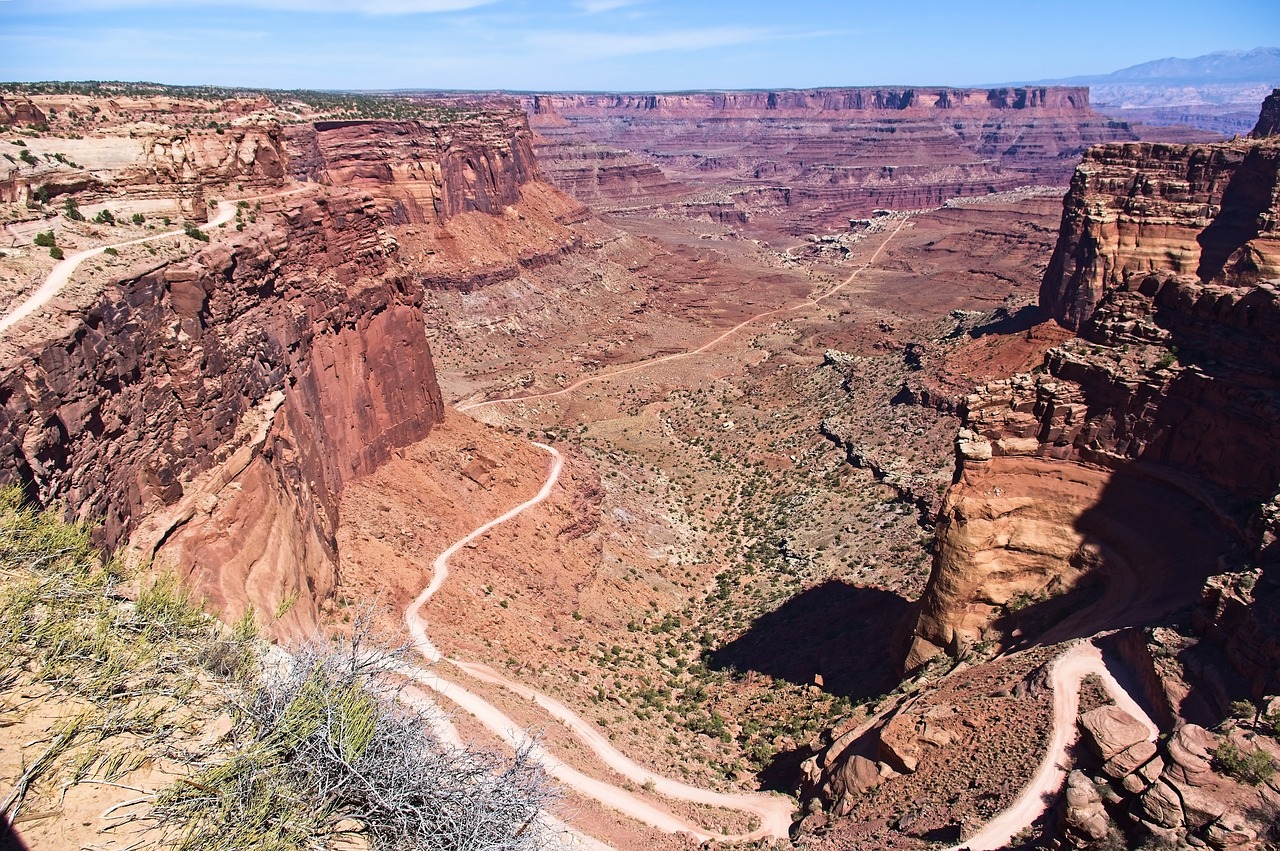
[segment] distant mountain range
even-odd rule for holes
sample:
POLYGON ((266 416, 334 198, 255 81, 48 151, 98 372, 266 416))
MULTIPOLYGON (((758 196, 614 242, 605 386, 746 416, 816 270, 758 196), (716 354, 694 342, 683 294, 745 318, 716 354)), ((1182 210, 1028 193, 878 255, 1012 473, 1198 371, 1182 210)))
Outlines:
POLYGON ((1106 74, 1035 81, 1040 85, 1087 85, 1091 88, 1091 104, 1106 114, 1127 120, 1157 125, 1188 125, 1226 136, 1248 132, 1256 118, 1261 101, 1275 88, 1280 88, 1280 47, 1259 47, 1248 51, 1233 50, 1216 52, 1192 58, 1165 58, 1139 64, 1106 74))
POLYGON ((1192 58, 1165 58, 1134 65, 1108 74, 1081 76, 1038 82, 1059 84, 1112 85, 1129 84, 1177 87, 1232 84, 1237 83, 1270 84, 1280 87, 1280 47, 1259 47, 1248 51, 1220 51, 1192 58))

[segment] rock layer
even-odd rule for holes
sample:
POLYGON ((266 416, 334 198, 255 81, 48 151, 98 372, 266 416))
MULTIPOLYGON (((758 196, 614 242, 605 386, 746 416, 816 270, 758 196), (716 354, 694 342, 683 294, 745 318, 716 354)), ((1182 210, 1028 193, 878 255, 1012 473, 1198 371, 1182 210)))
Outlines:
POLYGON ((1145 143, 1101 146, 1088 150, 1067 194, 1058 242, 1042 284, 1040 301, 1062 325, 1078 331, 1107 293, 1154 271, 1198 276, 1202 282, 1244 285, 1280 275, 1280 233, 1277 229, 1280 196, 1280 144, 1265 139, 1205 145, 1170 145, 1145 143))
POLYGON ((794 233, 846 224, 850 216, 866 216, 874 207, 915 208, 940 205, 946 198, 992 192, 1030 184, 1066 183, 1077 156, 1091 143, 1137 138, 1124 123, 1109 120, 1091 111, 1086 88, 1052 87, 991 89, 830 89, 766 92, 711 92, 659 95, 585 94, 539 95, 525 99, 533 127, 544 141, 537 151, 552 180, 583 201, 612 208, 659 207, 687 215, 740 222, 756 216, 778 221, 794 233))

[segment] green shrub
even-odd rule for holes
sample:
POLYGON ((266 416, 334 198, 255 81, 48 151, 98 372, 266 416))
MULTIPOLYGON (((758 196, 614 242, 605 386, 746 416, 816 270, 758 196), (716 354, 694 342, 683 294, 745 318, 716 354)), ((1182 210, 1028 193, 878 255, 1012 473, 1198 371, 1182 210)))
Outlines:
POLYGON ((1224 741, 1213 753, 1214 762, 1220 770, 1240 781, 1256 786, 1268 782, 1276 772, 1276 763, 1268 753, 1257 747, 1248 752, 1243 752, 1230 741, 1224 741))
POLYGON ((115 225, 116 221, 112 213, 106 209, 102 209, 94 218, 94 222, 100 224, 115 225))
POLYGON ((37 233, 33 240, 33 244, 38 247, 46 247, 50 248, 56 246, 56 239, 52 231, 37 233))
POLYGON ((59 261, 63 260, 65 256, 63 249, 57 246, 54 246, 49 249, 49 253, 52 258, 59 261))
POLYGON ((186 236, 199 241, 209 242, 210 238, 208 234, 198 228, 198 226, 191 222, 184 223, 184 232, 186 236))
POLYGON ((132 223, 137 226, 143 225, 145 221, 145 216, 141 213, 133 213, 131 219, 132 223))
POLYGON ((64 208, 66 217, 70 220, 75 221, 84 221, 85 217, 79 209, 78 204, 74 198, 68 197, 65 202, 64 208))

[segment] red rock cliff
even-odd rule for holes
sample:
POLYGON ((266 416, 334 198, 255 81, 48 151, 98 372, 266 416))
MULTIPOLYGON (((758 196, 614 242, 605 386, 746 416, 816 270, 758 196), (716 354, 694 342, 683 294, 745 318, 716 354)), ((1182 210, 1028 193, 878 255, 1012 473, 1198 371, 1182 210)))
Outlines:
POLYGON ((6 365, 0 371, 0 478, 17 481, 43 503, 62 502, 83 517, 103 518, 102 541, 112 549, 125 544, 188 577, 214 610, 234 617, 251 605, 268 614, 290 599, 297 602, 275 631, 298 636, 314 628, 337 583, 336 541, 339 498, 346 482, 374 471, 394 450, 423 439, 444 414, 420 309, 426 268, 436 285, 468 285, 468 268, 449 252, 455 226, 468 236, 466 259, 495 257, 517 269, 532 233, 561 252, 568 238, 553 216, 576 206, 537 183, 524 115, 517 111, 436 125, 417 122, 357 122, 289 128, 277 150, 283 168, 316 184, 291 197, 266 201, 244 233, 220 229, 211 248, 110 285, 83 311, 54 306, 54 320, 8 334, 6 365))
POLYGON ((389 272, 388 251, 373 206, 349 195, 309 199, 286 207, 275 226, 110 287, 66 337, 30 346, 0 374, 0 452, 6 477, 19 480, 44 502, 62 501, 87 517, 104 518, 103 541, 113 548, 134 534, 143 549, 192 576, 214 609, 236 614, 252 601, 262 608, 300 594, 288 626, 301 630, 315 625, 318 604, 333 586, 337 496, 348 479, 372 471, 393 449, 424 437, 443 412, 422 325, 419 290, 389 272))
POLYGON ((939 515, 934 569, 920 605, 905 666, 912 668, 944 649, 956 654, 982 639, 1009 642, 1042 636, 1057 640, 1145 622, 1196 600, 1208 575, 1256 563, 1280 565, 1280 396, 1280 281, 1262 279, 1280 274, 1276 224, 1280 146, 1265 141, 1204 146, 1106 145, 1088 152, 1065 204, 1061 236, 1041 294, 1042 304, 1080 336, 1049 353, 1043 374, 998 382, 976 390, 963 407, 957 477, 939 515))
POLYGON ((1280 275, 1280 140, 1259 139, 1209 145, 1115 144, 1090 148, 1074 177, 1066 199, 1059 240, 1041 286, 1041 302, 1062 325, 1078 331, 1105 294, 1153 271, 1195 275, 1205 282, 1248 283, 1280 275))

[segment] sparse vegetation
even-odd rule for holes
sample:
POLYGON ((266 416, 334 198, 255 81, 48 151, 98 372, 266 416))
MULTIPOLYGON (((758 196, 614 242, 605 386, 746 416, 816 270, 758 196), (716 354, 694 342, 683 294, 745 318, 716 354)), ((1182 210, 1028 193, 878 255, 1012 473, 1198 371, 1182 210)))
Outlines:
POLYGON ((44 247, 51 248, 56 246, 56 239, 52 231, 37 233, 33 240, 33 244, 38 247, 44 247))
POLYGON ((193 239, 204 242, 209 242, 210 238, 208 234, 201 230, 198 226, 191 222, 186 222, 183 227, 185 235, 193 239))
POLYGON ((74 198, 68 197, 65 202, 64 209, 64 214, 70 221, 84 221, 85 217, 79 208, 78 204, 74 198))
POLYGON ((1214 752, 1213 757, 1215 765, 1226 774, 1250 785, 1260 785, 1269 781, 1276 772, 1276 761, 1265 751, 1257 747, 1248 751, 1243 751, 1230 741, 1224 741, 1214 752))
POLYGON ((400 703, 398 689, 381 674, 387 654, 369 642, 367 623, 357 623, 353 639, 336 646, 318 640, 301 650, 284 669, 263 670, 252 610, 230 628, 209 617, 171 575, 140 582, 116 561, 103 561, 93 547, 88 526, 63 523, 54 511, 25 506, 19 489, 0 490, 0 692, 46 690, 34 711, 29 701, 5 702, 0 714, 35 711, 52 720, 45 742, 0 807, 10 823, 19 817, 28 798, 56 796, 59 788, 85 781, 116 782, 160 757, 186 765, 188 773, 171 786, 143 799, 155 802, 141 819, 169 836, 167 846, 182 849, 248 848, 278 851, 323 848, 351 834, 361 834, 372 849, 534 849, 544 840, 537 818, 552 798, 551 786, 526 749, 511 758, 443 745, 431 736, 425 713, 400 703), (201 728, 217 713, 229 714, 234 723, 221 748, 192 747, 182 731, 201 728), (131 603, 128 588, 140 587, 131 603))

